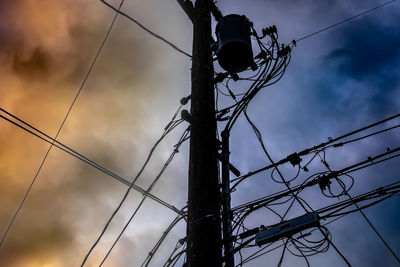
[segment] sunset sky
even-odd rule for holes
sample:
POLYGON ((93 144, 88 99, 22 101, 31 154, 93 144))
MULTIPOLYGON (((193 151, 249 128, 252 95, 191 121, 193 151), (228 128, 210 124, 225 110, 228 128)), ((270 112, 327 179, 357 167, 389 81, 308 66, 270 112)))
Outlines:
MULTIPOLYGON (((400 30, 400 3, 396 2, 348 23, 301 41, 292 53, 292 60, 280 83, 263 90, 251 103, 247 110, 262 133, 267 148, 275 160, 393 115, 400 111, 400 30)), ((190 60, 120 15, 59 136, 58 140, 128 180, 132 180, 179 105, 179 99, 190 94, 190 60)), ((90 66, 114 16, 114 12, 97 0, 1 0, 0 5, 0 106, 51 136, 55 136, 90 66)), ((126 186, 53 147, 25 203, 0 249, 0 266, 24 267, 49 266, 80 266, 81 262, 125 192, 126 186)), ((280 41, 287 43, 385 2, 374 0, 301 1, 221 0, 217 4, 224 14, 245 14, 258 29, 276 24, 280 41)), ((0 233, 4 233, 49 148, 48 144, 1 119, 0 129, 0 233)), ((176 214, 151 200, 147 200, 103 266, 139 266, 176 214)), ((354 266, 393 266, 397 263, 359 214, 355 213, 328 225, 335 243, 354 266)), ((190 21, 175 0, 125 0, 122 10, 184 50, 191 53, 192 30, 190 21)), ((400 145, 399 129, 338 149, 327 151, 327 159, 334 171, 400 145)), ((231 161, 243 174, 269 164, 249 125, 241 117, 231 135, 231 161)), ((179 209, 186 205, 187 185, 188 145, 186 142, 152 193, 179 209)), ((400 230, 398 226, 400 201, 397 196, 366 210, 366 214, 396 252, 400 254, 400 230)), ((354 196, 400 180, 399 157, 354 174, 355 184, 350 193, 354 196)), ((142 197, 133 190, 110 228, 89 259, 87 266, 97 266, 142 197)), ((232 197, 232 206, 285 189, 271 181, 269 173, 263 173, 241 184, 232 197)), ((182 123, 158 148, 152 160, 137 184, 145 189, 162 167, 188 123, 182 123)), ((167 239, 151 266, 161 266, 179 239, 185 237, 185 225, 182 221, 167 239)), ((309 258, 312 266, 346 266, 335 251, 331 249, 326 253, 309 258)), ((316 209, 339 200, 328 200, 316 188, 304 198, 316 209)), ((278 265, 280 250, 258 259, 246 266, 278 265)), ((251 219, 254 226, 278 222, 266 212, 251 219)), ((303 259, 288 255, 282 266, 307 266, 303 259)), ((310 167, 312 173, 324 169, 317 159, 310 167)), ((282 169, 287 176, 293 175, 295 169, 285 165, 282 169)), ((239 93, 245 91, 246 83, 233 86, 239 93)), ((380 129, 399 124, 398 119, 382 125, 380 129)), ((295 207, 290 217, 302 215, 300 208, 295 207)), ((223 106, 230 101, 222 98, 219 105, 223 106)), ((299 179, 307 178, 307 173, 301 173, 299 179)), ((112 4, 117 7, 119 0, 112 0, 112 4)))

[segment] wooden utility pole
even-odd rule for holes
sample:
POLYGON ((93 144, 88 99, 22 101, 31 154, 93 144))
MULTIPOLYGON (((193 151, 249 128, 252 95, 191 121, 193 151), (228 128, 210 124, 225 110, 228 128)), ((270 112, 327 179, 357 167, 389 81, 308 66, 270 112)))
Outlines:
POLYGON ((187 250, 187 267, 203 267, 222 266, 222 254, 220 208, 220 196, 218 184, 216 124, 213 75, 213 65, 211 49, 211 17, 209 0, 196 0, 192 15, 194 37, 193 42, 192 75, 191 112, 192 118, 190 138, 190 150, 188 192, 187 250))

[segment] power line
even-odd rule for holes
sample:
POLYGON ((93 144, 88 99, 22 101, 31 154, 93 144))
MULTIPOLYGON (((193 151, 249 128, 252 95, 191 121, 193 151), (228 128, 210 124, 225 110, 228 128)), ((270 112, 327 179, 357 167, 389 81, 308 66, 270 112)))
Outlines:
MULTIPOLYGON (((53 146, 82 161, 83 162, 122 183, 128 186, 140 193, 147 196, 156 202, 175 212, 175 213, 182 214, 177 208, 171 205, 155 196, 150 193, 146 193, 146 190, 130 182, 126 179, 118 175, 104 167, 91 160, 85 156, 76 151, 60 142, 50 137, 41 131, 13 115, 1 108, 0 110, 11 116, 21 122, 27 126, 33 130, 31 130, 19 124, 0 114, 0 118, 1 118, 24 130, 38 138, 50 144, 54 141, 53 146), (33 132, 36 131, 37 133, 33 132)), ((179 124, 177 123, 170 125, 174 128, 179 124)))
POLYGON ((141 267, 147 267, 150 263, 152 259, 153 258, 163 242, 172 229, 174 228, 177 223, 181 221, 184 217, 180 215, 178 215, 171 223, 163 233, 161 237, 153 248, 148 254, 147 258, 145 260, 141 265, 141 267))
MULTIPOLYGON (((88 71, 85 76, 66 114, 55 136, 40 165, 23 198, 21 202, 13 216, 6 230, 1 239, 0 243, 0 247, 1 247, 16 218, 25 202, 30 192, 40 173, 53 146, 55 141, 58 137, 70 113, 82 90, 102 50, 106 41, 107 40, 114 25, 117 17, 119 13, 116 13, 102 42, 90 66, 88 71)), ((119 9, 121 8, 123 3, 126 0, 122 0, 120 4, 119 9)))
MULTIPOLYGON (((375 164, 400 156, 400 154, 396 154, 395 156, 385 158, 385 159, 378 161, 376 160, 389 155, 400 150, 400 147, 397 148, 381 154, 377 155, 373 157, 368 157, 369 159, 357 163, 343 168, 341 170, 329 172, 319 173, 312 175, 308 178, 301 184, 291 188, 293 192, 299 192, 307 188, 318 184, 321 182, 330 180, 341 175, 345 175, 351 172, 353 172, 361 168, 365 168, 370 166, 370 164, 364 165, 372 160, 375 164), (309 180, 317 175, 317 177, 310 181, 309 180)), ((278 192, 262 198, 242 204, 231 209, 235 212, 242 211, 248 209, 252 212, 264 206, 277 200, 290 195, 292 193, 288 190, 285 190, 278 192)))
MULTIPOLYGON (((245 109, 244 113, 247 120, 252 127, 255 134, 264 152, 271 163, 272 165, 276 165, 266 149, 262 139, 262 136, 255 124, 252 122, 247 114, 246 110, 245 109)), ((297 194, 294 193, 294 192, 285 179, 283 175, 278 168, 279 167, 274 167, 277 171, 283 182, 289 192, 293 197, 296 200, 306 213, 309 213, 308 209, 305 207, 305 203, 313 212, 313 209, 309 206, 305 200, 304 204, 301 202, 297 194)), ((321 234, 323 234, 327 241, 336 251, 340 256, 346 263, 348 266, 352 266, 348 260, 344 255, 333 242, 333 241, 329 239, 325 232, 319 227, 321 234)), ((282 256, 281 260, 282 260, 284 254, 282 254, 282 256)), ((280 262, 278 266, 280 266, 281 262, 280 260, 280 262)))
POLYGON ((315 35, 330 29, 345 23, 357 18, 374 11, 385 6, 397 1, 398 0, 391 0, 375 7, 362 12, 358 14, 343 20, 327 27, 321 29, 313 33, 307 35, 296 40, 294 41, 297 42, 302 41, 315 35))
POLYGON ((394 115, 379 121, 360 128, 347 133, 335 138, 328 138, 328 141, 303 150, 294 154, 290 155, 274 164, 269 165, 236 178, 231 180, 231 182, 238 181, 232 186, 231 190, 234 190, 235 187, 247 178, 266 170, 274 168, 285 163, 290 162, 292 156, 302 156, 310 154, 312 152, 322 149, 330 147, 338 147, 348 143, 354 142, 368 137, 388 131, 397 128, 397 126, 395 126, 379 131, 373 133, 365 136, 347 141, 339 143, 334 143, 343 139, 361 132, 366 130, 377 126, 400 117, 400 113, 394 115))
MULTIPOLYGON (((343 191, 343 192, 354 204, 354 205, 368 224, 389 251, 396 260, 400 263, 400 259, 399 258, 394 251, 386 241, 369 219, 366 215, 360 208, 357 203, 354 202, 353 199, 350 194, 345 188, 342 183, 338 182, 338 184, 342 187, 343 191)), ((332 173, 332 171, 329 165, 326 161, 324 157, 323 159, 319 154, 319 156, 324 165, 328 170, 328 171, 332 173)), ((336 176, 336 180, 339 180, 337 177, 336 176)))
MULTIPOLYGON (((174 147, 174 149, 159 173, 151 184, 145 192, 150 193, 153 188, 169 165, 173 159, 176 154, 179 153, 179 148, 189 133, 189 128, 187 128, 184 132, 180 138, 178 142, 174 147)), ((102 266, 121 237, 139 210, 142 206, 148 195, 144 195, 141 201, 123 228, 104 258, 103 259, 99 266, 102 266)))
POLYGON ((121 8, 117 9, 110 4, 104 0, 100 0, 102 3, 116 12, 127 18, 152 36, 162 41, 167 44, 175 50, 184 55, 190 58, 192 58, 192 56, 188 53, 181 49, 171 42, 167 40, 163 37, 153 32, 153 31, 146 27, 141 23, 137 20, 125 13, 119 10, 121 8))
MULTIPOLYGON (((276 170, 278 165, 274 163, 268 155, 268 153, 263 143, 261 134, 254 124, 252 123, 245 110, 244 113, 248 121, 252 127, 262 147, 264 152, 266 153, 272 164, 271 166, 274 166, 276 170)), ((382 157, 392 153, 398 151, 397 147, 396 149, 387 151, 386 153, 381 154, 374 158, 370 158, 366 161, 351 166, 347 168, 343 169, 343 171, 353 171, 352 168, 357 167, 366 163, 370 162, 374 159, 382 157)), ((288 193, 293 195, 293 198, 307 211, 303 205, 296 196, 290 188, 280 172, 278 171, 284 183, 288 188, 288 193)), ((383 130, 358 138, 348 141, 350 142, 357 141, 386 131, 397 128, 396 126, 383 130)), ((346 258, 338 249, 331 240, 327 239, 327 240, 349 266, 351 265, 346 258)), ((360 128, 364 130, 371 127, 375 126, 383 122, 382 121, 362 128, 360 128)), ((349 133, 353 134, 360 131, 360 129, 349 133)), ((350 135, 348 133, 340 138, 343 138, 350 135)), ((254 211, 254 206, 250 209, 254 211)), ((320 228, 321 233, 325 235, 320 228)), ((380 161, 388 160, 388 158, 385 159, 380 161)), ((331 138, 330 142, 334 141, 331 138)), ((368 166, 372 165, 371 162, 368 166)), ((392 116, 392 118, 396 116, 392 116)))
MULTIPOLYGON (((163 134, 156 142, 151 149, 149 154, 141 168, 131 183, 131 185, 126 191, 122 199, 117 206, 106 223, 101 232, 96 240, 92 245, 89 250, 81 264, 81 266, 84 266, 88 258, 92 252, 99 242, 103 235, 104 235, 110 224, 113 219, 122 206, 129 194, 132 187, 141 175, 149 162, 155 150, 158 145, 171 130, 176 127, 176 124, 168 124, 168 126, 165 130, 163 134)), ((180 109, 180 107, 173 117, 172 120, 173 122, 175 118, 180 109)), ((183 121, 181 120, 180 119, 179 123, 183 121)))
POLYGON ((366 135, 346 141, 334 144, 331 145, 326 148, 333 147, 338 147, 351 143, 362 140, 366 138, 368 138, 385 132, 396 129, 400 127, 400 124, 378 131, 374 132, 370 134, 366 135))
MULTIPOLYGON (((394 196, 398 196, 400 192, 400 181, 392 184, 385 186, 379 188, 357 196, 352 200, 345 200, 325 207, 318 210, 317 211, 321 219, 327 219, 333 217, 337 217, 332 220, 326 223, 321 226, 323 228, 327 225, 345 216, 359 210, 357 209, 353 210, 340 213, 341 214, 334 214, 348 207, 354 203, 357 203, 365 201, 370 201, 374 199, 379 199, 361 207, 360 208, 361 210, 371 206, 379 203, 394 196), (324 213, 328 213, 327 215, 323 215, 324 213)), ((278 246, 271 250, 258 254, 260 253, 274 243, 272 243, 254 253, 237 265, 237 266, 255 259, 273 250, 283 246, 283 244, 278 246)), ((307 236, 318 229, 318 227, 305 233, 303 232, 301 236, 307 236)), ((246 241, 245 242, 246 245, 255 239, 255 237, 253 237, 246 241)))

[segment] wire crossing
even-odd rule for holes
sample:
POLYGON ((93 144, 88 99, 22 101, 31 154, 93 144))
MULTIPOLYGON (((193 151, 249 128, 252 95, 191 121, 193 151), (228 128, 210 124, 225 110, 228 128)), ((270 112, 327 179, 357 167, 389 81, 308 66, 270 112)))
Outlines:
POLYGON ((0 110, 24 124, 24 126, 0 114, 0 118, 1 118, 10 123, 40 139, 50 144, 54 141, 53 146, 70 155, 74 157, 105 174, 110 177, 128 186, 130 186, 139 193, 147 196, 156 202, 169 209, 176 213, 181 214, 180 210, 155 196, 150 193, 146 193, 146 190, 130 182, 126 179, 116 174, 110 170, 93 161, 87 157, 69 147, 62 143, 52 138, 43 132, 34 127, 29 124, 1 108, 0 110))

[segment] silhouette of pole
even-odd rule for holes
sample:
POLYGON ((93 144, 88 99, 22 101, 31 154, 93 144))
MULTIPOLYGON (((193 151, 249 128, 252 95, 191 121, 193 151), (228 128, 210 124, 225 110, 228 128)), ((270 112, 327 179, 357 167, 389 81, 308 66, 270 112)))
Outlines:
POLYGON ((194 7, 193 18, 193 32, 192 73, 191 113, 192 117, 190 140, 189 176, 188 187, 188 210, 187 233, 187 267, 222 266, 221 230, 218 180, 216 126, 215 104, 214 100, 213 65, 211 50, 211 25, 210 0, 197 0, 194 7))
POLYGON ((222 139, 222 188, 222 202, 223 212, 222 216, 223 232, 224 257, 225 265, 227 267, 234 267, 233 243, 232 234, 232 214, 231 207, 230 184, 230 172, 229 153, 230 155, 229 146, 229 132, 225 130, 221 133, 222 139))

